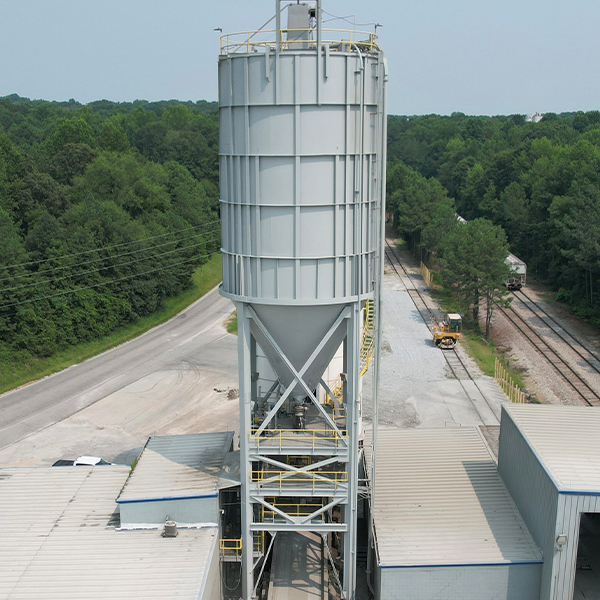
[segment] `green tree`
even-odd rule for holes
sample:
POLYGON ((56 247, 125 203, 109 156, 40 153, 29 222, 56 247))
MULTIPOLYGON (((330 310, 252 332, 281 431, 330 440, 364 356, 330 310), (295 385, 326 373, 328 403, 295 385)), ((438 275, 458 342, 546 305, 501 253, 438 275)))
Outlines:
POLYGON ((98 136, 98 145, 104 150, 119 152, 125 152, 129 150, 130 146, 127 135, 118 118, 114 118, 114 117, 103 122, 100 128, 100 132, 98 136))
POLYGON ((451 288, 458 301, 467 309, 471 308, 474 322, 479 323, 480 301, 486 299, 485 336, 489 336, 494 307, 495 303, 505 303, 508 292, 504 283, 509 273, 509 268, 505 261, 508 254, 508 246, 506 236, 502 228, 485 219, 479 218, 456 227, 445 239, 440 249, 441 253, 440 261, 444 283, 451 288))
POLYGON ((412 169, 399 162, 391 171, 387 186, 388 200, 388 207, 394 212, 394 223, 400 233, 408 237, 412 244, 414 251, 425 251, 430 253, 435 251, 447 229, 455 223, 453 201, 439 182, 432 178, 428 180, 412 169))
POLYGON ((74 189, 75 196, 81 198, 90 193, 104 200, 110 200, 122 207, 135 217, 144 214, 149 214, 153 211, 166 211, 170 205, 170 201, 165 185, 167 178, 163 166, 147 161, 139 155, 105 152, 87 167, 83 176, 75 180, 74 189))
POLYGON ((575 185, 568 196, 555 198, 550 209, 557 235, 553 240, 560 249, 560 254, 563 260, 558 259, 555 268, 560 272, 569 264, 571 282, 570 287, 578 292, 590 306, 594 306, 599 295, 597 282, 600 277, 600 187, 595 184, 588 184, 583 186, 575 185))
POLYGON ((95 142, 92 128, 84 119, 80 118, 68 119, 70 118, 62 118, 57 123, 52 134, 48 140, 48 146, 49 150, 52 155, 58 153, 68 144, 86 144, 89 146, 93 146, 95 142))
POLYGON ((57 154, 56 154, 49 167, 49 172, 57 182, 67 185, 71 185, 75 177, 83 175, 86 168, 95 158, 96 154, 92 148, 86 144, 73 144, 69 143, 57 154))

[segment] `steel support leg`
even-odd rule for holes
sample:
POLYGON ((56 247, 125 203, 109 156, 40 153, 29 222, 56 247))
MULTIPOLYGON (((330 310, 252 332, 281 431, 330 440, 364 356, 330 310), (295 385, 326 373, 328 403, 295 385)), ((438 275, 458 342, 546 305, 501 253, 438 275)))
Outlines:
POLYGON ((256 345, 251 336, 249 319, 247 315, 247 305, 243 303, 237 303, 238 323, 239 407, 240 428, 239 432, 240 446, 241 502, 242 550, 242 600, 251 600, 254 587, 253 560, 253 534, 250 527, 253 520, 253 506, 251 501, 249 488, 252 466, 249 453, 249 436, 251 429, 251 409, 253 401, 252 394, 253 386, 252 381, 252 367, 256 360, 252 356, 252 351, 256 352, 256 345))
POLYGON ((343 537, 344 541, 344 554, 343 587, 346 600, 354 600, 356 585, 357 512, 358 492, 358 438, 360 431, 360 364, 359 360, 361 337, 361 313, 359 304, 352 304, 352 315, 348 322, 347 338, 344 347, 345 355, 344 359, 346 376, 345 391, 346 395, 344 399, 346 406, 348 437, 349 442, 347 470, 348 474, 348 498, 343 512, 344 520, 348 528, 343 537))

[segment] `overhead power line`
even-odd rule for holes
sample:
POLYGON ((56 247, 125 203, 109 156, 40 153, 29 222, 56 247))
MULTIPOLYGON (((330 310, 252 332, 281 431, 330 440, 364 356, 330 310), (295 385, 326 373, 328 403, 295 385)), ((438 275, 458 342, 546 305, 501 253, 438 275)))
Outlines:
POLYGON ((76 289, 65 291, 50 295, 43 296, 19 302, 3 305, 0 306, 0 310, 35 302, 42 300, 49 299, 103 286, 134 278, 161 270, 168 269, 191 262, 200 258, 210 257, 221 252, 220 250, 209 254, 199 256, 179 262, 159 267, 139 273, 134 274, 88 286, 84 286, 76 289))
POLYGON ((202 241, 175 249, 149 256, 139 258, 132 260, 109 265, 95 269, 91 269, 57 278, 48 279, 41 281, 34 282, 0 290, 0 292, 16 291, 36 286, 55 283, 63 280, 87 275, 105 270, 117 268, 137 263, 143 261, 157 258, 192 248, 203 244, 207 241, 202 239, 202 241))
POLYGON ((204 227, 221 221, 218 219, 213 221, 194 226, 189 227, 178 230, 172 231, 162 234, 141 238, 127 242, 79 252, 35 261, 24 262, 6 266, 1 266, 0 268, 5 269, 15 268, 25 266, 44 263, 54 260, 68 258, 92 253, 130 245, 137 243, 170 235, 203 227, 204 227))
POLYGON ((364 27, 371 26, 376 26, 380 27, 381 25, 378 23, 373 22, 365 23, 357 23, 353 20, 354 21, 348 20, 351 18, 355 18, 355 15, 348 15, 344 17, 335 15, 326 11, 322 9, 322 12, 333 18, 324 21, 324 23, 335 20, 342 20, 354 26, 364 27))
MULTIPOLYGON (((197 236, 193 235, 184 238, 180 238, 159 244, 104 257, 92 259, 88 261, 73 264, 58 266, 40 271, 30 272, 18 275, 0 278, 0 282, 5 281, 19 279, 27 277, 43 275, 43 274, 55 272, 61 270, 68 269, 104 261, 150 250, 181 242, 189 239, 193 239, 197 236)), ((222 230, 219 228, 206 232, 201 232, 203 237, 222 230)), ((103 250, 106 248, 102 248, 98 250, 103 250)))

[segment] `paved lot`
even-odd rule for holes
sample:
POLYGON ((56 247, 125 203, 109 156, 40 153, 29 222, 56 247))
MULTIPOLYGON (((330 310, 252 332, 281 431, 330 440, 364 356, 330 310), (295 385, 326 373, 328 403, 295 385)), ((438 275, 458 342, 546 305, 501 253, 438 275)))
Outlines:
POLYGON ((222 323, 233 308, 231 302, 220 297, 215 289, 168 322, 125 344, 28 386, 0 396, 0 465, 27 466, 51 464, 59 458, 75 458, 84 453, 122 462, 131 462, 149 435, 157 435, 235 429, 238 423, 238 401, 228 401, 226 393, 213 390, 237 386, 237 337, 226 333, 222 323))
MULTIPOLYGON (((237 386, 237 337, 228 334, 222 324, 233 307, 214 290, 165 324, 113 350, 21 389, 0 396, 0 465, 26 466, 47 465, 60 458, 74 458, 82 454, 98 455, 112 461, 131 463, 149 436, 238 429, 238 401, 227 399, 227 393, 214 391, 237 386)), ((441 351, 433 346, 430 334, 400 279, 390 272, 384 279, 384 325, 380 412, 380 426, 402 427, 497 426, 503 395, 492 379, 481 376, 474 382, 460 382, 452 378, 441 351)), ((371 377, 368 373, 364 380, 365 418, 367 426, 372 416, 370 399, 371 377)))

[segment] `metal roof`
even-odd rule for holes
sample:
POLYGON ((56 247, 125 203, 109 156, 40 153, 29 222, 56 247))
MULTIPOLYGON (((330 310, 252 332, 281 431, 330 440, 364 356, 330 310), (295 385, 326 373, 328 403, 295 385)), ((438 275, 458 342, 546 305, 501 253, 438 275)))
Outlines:
POLYGON ((218 496, 219 480, 227 453, 231 448, 234 432, 216 432, 212 433, 150 437, 142 453, 135 468, 125 485, 117 501, 119 503, 163 499, 182 499, 218 496))
POLYGON ((208 563, 217 539, 217 529, 180 530, 177 538, 164 539, 158 531, 116 531, 115 505, 114 501, 127 477, 130 468, 118 466, 82 467, 0 468, 0 599, 43 598, 47 600, 139 598, 176 597, 196 600, 201 592, 208 563))
POLYGON ((447 428, 443 429, 378 429, 377 468, 374 495, 374 515, 380 567, 470 566, 541 563, 542 557, 497 471, 497 467, 477 428, 447 428))
POLYGON ((510 252, 505 260, 506 263, 514 267, 518 267, 522 266, 526 267, 526 263, 511 253, 510 252))
POLYGON ((518 428, 548 474, 560 492, 590 494, 600 494, 600 408, 592 407, 536 405, 511 405, 503 407, 518 428))

